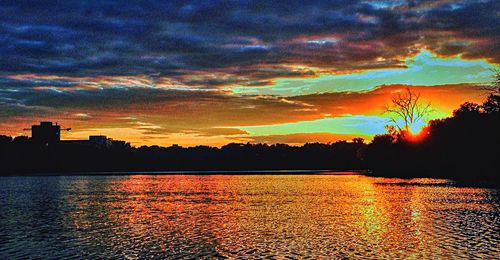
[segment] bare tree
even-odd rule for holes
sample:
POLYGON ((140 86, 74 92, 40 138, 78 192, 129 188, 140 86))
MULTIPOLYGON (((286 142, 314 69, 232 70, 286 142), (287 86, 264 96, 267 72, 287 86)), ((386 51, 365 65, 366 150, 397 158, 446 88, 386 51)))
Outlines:
POLYGON ((494 81, 486 88, 489 92, 489 94, 486 100, 483 104, 482 107, 486 113, 496 113, 500 112, 500 70, 494 70, 494 81))
POLYGON ((494 91, 496 94, 500 94, 500 70, 494 70, 494 80, 491 85, 494 90, 494 91))
POLYGON ((397 128, 399 133, 402 134, 411 132, 411 127, 416 123, 423 119, 432 111, 430 103, 422 103, 420 99, 420 93, 414 93, 410 88, 406 88, 404 92, 397 95, 392 98, 392 104, 386 107, 385 108, 385 112, 391 114, 391 122, 393 122, 395 128, 397 128), (400 126, 400 120, 401 120, 404 125, 400 126))
POLYGON ((486 84, 479 88, 479 89, 484 91, 489 94, 495 94, 500 95, 500 69, 490 69, 490 72, 491 70, 493 80, 487 84, 486 84))

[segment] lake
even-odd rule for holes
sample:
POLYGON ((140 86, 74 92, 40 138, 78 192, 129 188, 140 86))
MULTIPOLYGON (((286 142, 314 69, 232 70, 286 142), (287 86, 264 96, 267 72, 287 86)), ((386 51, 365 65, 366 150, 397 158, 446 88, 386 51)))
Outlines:
POLYGON ((281 257, 302 258, 334 257, 363 258, 500 258, 500 205, 499 190, 457 186, 451 180, 378 178, 359 175, 341 175, 319 174, 315 175, 175 175, 0 177, 0 259, 77 257, 82 258, 139 258, 167 256, 171 258, 258 258, 281 257))

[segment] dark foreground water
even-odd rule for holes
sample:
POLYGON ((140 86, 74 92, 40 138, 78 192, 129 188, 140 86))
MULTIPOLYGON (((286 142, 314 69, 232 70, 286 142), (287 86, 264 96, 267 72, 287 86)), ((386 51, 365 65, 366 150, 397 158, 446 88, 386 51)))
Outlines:
POLYGON ((407 180, 376 178, 357 175, 203 176, 143 176, 7 177, 0 177, 0 259, 81 257, 86 258, 135 258, 154 257, 187 258, 242 257, 247 258, 288 256, 294 258, 310 257, 315 259, 322 256, 360 258, 450 258, 500 258, 500 220, 499 191, 491 189, 456 187, 450 181, 430 179, 407 180))

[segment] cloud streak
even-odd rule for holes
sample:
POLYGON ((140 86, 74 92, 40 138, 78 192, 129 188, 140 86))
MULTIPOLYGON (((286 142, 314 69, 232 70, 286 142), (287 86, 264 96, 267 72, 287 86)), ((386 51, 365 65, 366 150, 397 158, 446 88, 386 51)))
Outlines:
MULTIPOLYGON (((18 134, 20 129, 41 119, 53 119, 82 131, 69 134, 76 138, 88 132, 121 133, 124 137, 128 128, 130 138, 137 143, 188 141, 192 143, 209 139, 212 144, 236 140, 266 140, 265 135, 248 131, 245 127, 274 126, 274 132, 269 130, 269 141, 288 135, 284 140, 311 139, 310 131, 283 134, 275 131, 285 124, 296 124, 339 117, 348 114, 355 116, 377 116, 394 89, 401 88, 401 84, 415 85, 433 101, 443 117, 462 101, 480 99, 476 84, 487 79, 486 71, 500 63, 500 30, 500 1, 490 0, 473 1, 457 0, 367 1, 361 0, 315 1, 138 1, 33 1, 2 1, 0 8, 0 112, 1 126, 5 133, 18 134)), ((315 133, 323 138, 335 134, 333 129, 319 127, 315 133)))
MULTIPOLYGON (((164 144, 177 143, 172 135, 194 144, 198 141, 204 144, 207 137, 214 139, 211 143, 219 145, 236 140, 252 140, 252 136, 284 135, 300 133, 331 134, 371 136, 382 131, 384 118, 381 117, 384 105, 390 102, 391 96, 404 89, 406 85, 388 85, 369 91, 324 93, 283 97, 270 95, 239 95, 218 91, 199 91, 146 88, 107 88, 99 90, 55 91, 50 89, 38 90, 26 89, 13 92, 4 91, 0 92, 3 108, 0 116, 5 119, 0 125, 5 131, 15 134, 25 127, 41 119, 51 119, 76 130, 69 137, 84 137, 92 128, 94 134, 98 134, 97 128, 103 133, 112 133, 116 130, 120 137, 124 136, 125 129, 130 129, 128 140, 138 144, 157 142, 164 144), (26 109, 19 110, 20 106, 26 109)), ((446 116, 464 100, 478 101, 483 98, 480 85, 459 84, 457 85, 427 86, 411 87, 416 91, 422 94, 422 98, 431 102, 434 109, 433 118, 446 116)))

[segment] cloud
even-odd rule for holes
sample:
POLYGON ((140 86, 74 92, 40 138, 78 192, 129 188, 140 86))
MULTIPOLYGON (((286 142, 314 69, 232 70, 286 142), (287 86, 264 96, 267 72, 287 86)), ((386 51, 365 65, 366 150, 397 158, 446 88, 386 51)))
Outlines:
POLYGON ((360 91, 369 90, 381 85, 400 84, 423 85, 438 85, 468 83, 487 84, 493 80, 492 70, 500 68, 500 66, 494 66, 483 59, 479 60, 465 60, 459 56, 441 57, 424 49, 415 55, 405 58, 404 63, 404 67, 396 68, 389 68, 366 71, 357 71, 347 74, 338 74, 318 73, 317 77, 303 78, 285 78, 277 79, 272 86, 268 88, 244 86, 231 88, 231 90, 237 93, 265 94, 276 95, 292 95, 316 93, 333 92, 360 91))
MULTIPOLYGON (((391 95, 407 87, 406 85, 389 85, 377 87, 371 91, 323 93, 283 97, 270 95, 236 95, 225 91, 185 90, 154 88, 107 88, 96 90, 62 91, 25 89, 16 91, 0 91, 0 97, 2 109, 0 127, 8 134, 17 134, 20 130, 42 119, 56 121, 82 135, 91 129, 106 129, 106 133, 112 133, 112 129, 118 129, 121 138, 126 135, 126 129, 130 130, 127 140, 140 144, 157 141, 166 144, 172 143, 175 136, 187 142, 189 137, 195 138, 188 143, 199 141, 204 144, 203 137, 229 142, 232 137, 247 141, 254 136, 285 135, 299 133, 319 133, 371 135, 383 131, 384 122, 379 119, 383 112, 383 106, 390 103, 391 95), (372 124, 370 119, 380 120, 377 124, 372 124)), ((434 111, 432 118, 448 116, 463 101, 480 101, 485 97, 480 85, 464 84, 435 86, 411 86, 414 91, 421 93, 423 100, 430 101, 434 111)))
POLYGON ((77 129, 117 129, 126 137, 127 128, 143 142, 147 138, 166 140, 208 137, 213 142, 248 136, 243 129, 229 130, 237 126, 277 125, 325 119, 327 113, 333 118, 346 114, 370 116, 380 114, 380 107, 388 101, 392 90, 403 87, 399 84, 421 85, 417 89, 426 93, 443 116, 449 114, 453 107, 466 100, 476 101, 482 99, 474 84, 486 79, 484 64, 499 63, 500 2, 495 0, 467 1, 463 0, 375 1, 353 0, 327 1, 135 1, 42 1, 2 1, 0 8, 0 115, 2 131, 13 133, 41 119, 52 119, 77 129), (423 50, 428 50, 435 59, 418 60, 423 50), (445 58, 460 65, 463 71, 450 63, 438 63, 445 58), (483 59, 470 61, 464 59, 483 59))
POLYGON ((80 76, 115 75, 188 75, 195 71, 204 71, 238 66, 243 67, 296 64, 340 70, 363 69, 398 66, 403 58, 422 46, 445 55, 462 53, 465 58, 485 58, 499 63, 498 39, 500 19, 496 11, 500 8, 498 1, 402 1, 395 5, 393 1, 380 1, 376 3, 364 1, 317 1, 309 3, 301 1, 252 1, 248 2, 218 1, 191 2, 179 1, 129 1, 122 3, 107 1, 84 2, 71 0, 62 2, 48 1, 43 4, 34 4, 30 1, 5 1, 0 8, 0 70, 6 73, 18 74, 29 73, 80 76), (382 57, 386 63, 375 63, 376 59, 382 57))
POLYGON ((90 114, 86 113, 77 113, 73 114, 73 116, 79 119, 83 120, 87 120, 92 119, 92 116, 90 114))

